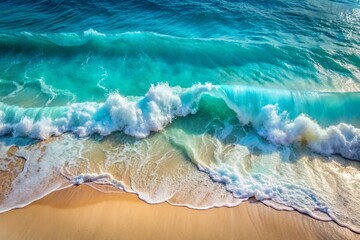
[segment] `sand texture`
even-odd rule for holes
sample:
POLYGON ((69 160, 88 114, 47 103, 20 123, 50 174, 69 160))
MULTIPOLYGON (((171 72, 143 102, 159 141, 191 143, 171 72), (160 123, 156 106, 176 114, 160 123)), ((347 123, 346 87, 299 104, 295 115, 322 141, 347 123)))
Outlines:
POLYGON ((97 191, 87 186, 78 186, 55 192, 35 202, 24 208, 10 211, 0 215, 0 239, 21 239, 101 239, 247 239, 360 239, 360 235, 356 234, 345 228, 340 227, 332 222, 322 222, 296 212, 277 211, 257 202, 253 203, 247 202, 243 203, 239 206, 231 208, 216 208, 205 210, 196 210, 183 207, 172 206, 167 203, 151 205, 139 200, 136 195, 124 193, 105 194, 97 191))

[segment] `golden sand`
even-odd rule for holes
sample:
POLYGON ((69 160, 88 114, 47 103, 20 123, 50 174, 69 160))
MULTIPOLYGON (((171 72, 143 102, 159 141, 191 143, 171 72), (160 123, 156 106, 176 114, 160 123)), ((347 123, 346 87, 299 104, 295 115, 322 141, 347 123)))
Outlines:
POLYGON ((277 211, 258 202, 246 202, 236 207, 230 208, 216 208, 205 210, 196 210, 183 207, 173 206, 167 203, 151 205, 139 200, 136 195, 124 193, 105 194, 97 191, 87 186, 78 186, 55 192, 35 202, 24 208, 10 211, 0 215, 0 239, 80 239, 157 239, 268 239, 359 239, 360 235, 356 234, 345 228, 340 227, 332 222, 322 222, 296 212, 277 211))

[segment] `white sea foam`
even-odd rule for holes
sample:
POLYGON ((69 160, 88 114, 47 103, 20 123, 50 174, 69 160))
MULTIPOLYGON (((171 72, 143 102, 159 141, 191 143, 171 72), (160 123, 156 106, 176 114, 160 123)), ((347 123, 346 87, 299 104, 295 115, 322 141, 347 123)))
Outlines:
MULTIPOLYGON (((252 132, 246 137, 227 147, 216 139, 216 149, 213 154, 216 161, 211 161, 209 165, 200 164, 199 169, 209 174, 212 179, 225 185, 227 190, 237 198, 246 199, 253 197, 274 208, 288 210, 292 208, 321 220, 326 221, 332 220, 355 231, 360 232, 357 201, 359 194, 356 184, 360 176, 357 165, 344 165, 345 160, 335 157, 326 158, 304 151, 298 155, 289 147, 278 147, 267 144, 252 132), (253 154, 252 149, 256 148, 261 154, 253 154)), ((194 144, 189 141, 189 145, 194 144)))
MULTIPOLYGON (((15 155, 18 156, 25 160, 23 169, 11 183, 11 192, 3 196, 6 198, 0 203, 0 213, 7 211, 15 207, 21 207, 25 206, 49 193, 72 185, 61 174, 61 169, 65 166, 76 166, 77 162, 75 161, 81 154, 83 144, 79 141, 75 144, 71 141, 74 139, 70 136, 65 136, 55 141, 31 146, 23 146, 19 145, 15 155)), ((16 144, 16 142, 9 141, 9 146, 16 144)))
POLYGON ((106 36, 106 34, 99 32, 91 28, 89 29, 85 31, 84 30, 84 35, 86 36, 90 35, 99 36, 106 36))
MULTIPOLYGON (((350 159, 360 159, 360 130, 349 124, 342 123, 324 128, 303 113, 291 120, 286 111, 281 112, 276 105, 269 105, 245 112, 240 104, 235 102, 222 93, 221 86, 203 85, 196 85, 188 89, 172 88, 166 82, 151 87, 144 97, 133 99, 122 96, 117 93, 110 94, 104 103, 89 102, 72 104, 66 107, 58 107, 34 108, 30 109, 0 105, 0 135, 11 133, 15 136, 24 136, 41 139, 46 139, 52 136, 57 136, 66 132, 71 132, 81 137, 88 136, 95 133, 102 135, 108 135, 115 131, 122 131, 126 134, 139 138, 145 138, 152 132, 161 131, 177 117, 182 117, 196 113, 199 101, 203 94, 208 94, 218 98, 223 98, 230 109, 234 110, 237 114, 240 122, 244 124, 251 124, 262 137, 273 143, 287 146, 293 144, 306 146, 318 153, 326 155, 338 154, 350 159), (12 112, 14 116, 11 121, 7 120, 7 112, 12 112)), ((233 91, 233 100, 240 93, 238 89, 233 91)))
POLYGON ((116 188, 121 190, 124 188, 122 183, 121 182, 116 180, 112 175, 108 173, 94 174, 84 174, 84 173, 77 176, 73 177, 72 182, 76 185, 85 184, 83 183, 90 182, 100 184, 110 185, 116 188))
POLYGON ((278 107, 274 105, 267 105, 262 108, 260 113, 254 121, 254 124, 259 134, 273 143, 287 146, 292 144, 305 145, 316 152, 324 155, 339 154, 350 159, 360 159, 360 130, 348 124, 342 123, 327 128, 323 128, 313 120, 303 114, 297 117, 293 120, 290 120, 286 111, 279 113, 278 107))

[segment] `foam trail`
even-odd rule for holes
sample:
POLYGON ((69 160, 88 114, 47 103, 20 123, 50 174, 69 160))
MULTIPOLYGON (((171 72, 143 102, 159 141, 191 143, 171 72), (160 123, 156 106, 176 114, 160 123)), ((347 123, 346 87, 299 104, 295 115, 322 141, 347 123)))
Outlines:
POLYGON ((345 165, 343 160, 337 160, 335 156, 327 160, 320 156, 310 155, 300 155, 295 162, 291 160, 292 150, 286 147, 278 148, 265 144, 255 136, 250 134, 247 138, 242 139, 231 148, 218 144, 214 154, 217 161, 208 166, 200 164, 200 169, 209 174, 212 179, 225 185, 227 190, 237 198, 246 199, 253 197, 274 208, 289 210, 289 207, 323 221, 328 221, 332 220, 357 232, 360 232, 357 207, 357 200, 359 195, 357 191, 356 182, 359 177, 358 169, 345 165), (248 150, 254 148, 255 146, 263 152, 259 155, 253 154, 248 150), (339 200, 339 195, 344 195, 339 200), (338 172, 341 168, 342 172, 338 172))
POLYGON ((73 177, 73 179, 71 179, 74 185, 78 185, 83 184, 87 182, 93 182, 99 184, 106 184, 111 185, 117 188, 122 190, 123 189, 123 185, 121 182, 117 181, 108 173, 103 173, 101 174, 81 174, 77 176, 73 177))

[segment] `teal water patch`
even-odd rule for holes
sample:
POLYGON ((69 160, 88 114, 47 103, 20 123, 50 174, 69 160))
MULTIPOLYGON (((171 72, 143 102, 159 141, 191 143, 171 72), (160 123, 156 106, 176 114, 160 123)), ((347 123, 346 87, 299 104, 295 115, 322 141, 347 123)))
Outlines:
POLYGON ((107 94, 115 91, 126 96, 143 96, 153 83, 166 82, 171 86, 190 87, 194 84, 210 82, 214 84, 255 86, 294 90, 337 91, 346 92, 360 90, 358 77, 360 64, 359 58, 352 53, 343 53, 339 62, 337 52, 325 51, 315 46, 305 50, 301 47, 243 41, 230 41, 222 39, 205 39, 181 38, 150 33, 140 32, 106 35, 92 30, 79 34, 37 34, 25 33, 13 35, 0 35, 0 49, 2 53, 0 57, 0 84, 9 90, 0 93, 2 101, 7 104, 33 107, 65 105, 70 102, 104 101, 107 94), (36 98, 25 106, 24 100, 32 95, 36 98))

